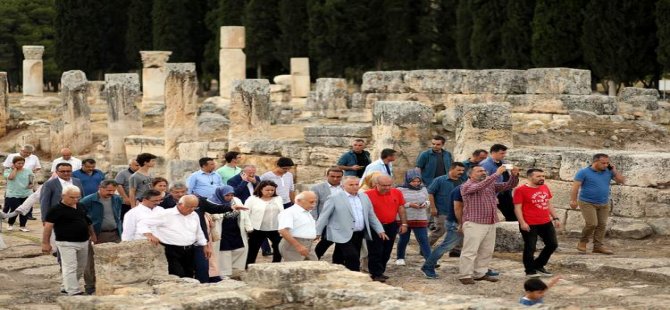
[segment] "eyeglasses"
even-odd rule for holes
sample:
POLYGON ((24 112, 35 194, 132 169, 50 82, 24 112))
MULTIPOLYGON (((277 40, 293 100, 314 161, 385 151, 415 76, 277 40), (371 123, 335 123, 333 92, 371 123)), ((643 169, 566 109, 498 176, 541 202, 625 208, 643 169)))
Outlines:
POLYGON ((72 173, 72 170, 59 170, 56 172, 61 173, 72 173))

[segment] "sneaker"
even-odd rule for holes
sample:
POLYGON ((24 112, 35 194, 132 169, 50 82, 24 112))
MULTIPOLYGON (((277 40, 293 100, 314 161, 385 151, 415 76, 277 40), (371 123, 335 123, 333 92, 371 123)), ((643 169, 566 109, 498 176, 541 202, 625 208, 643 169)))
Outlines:
POLYGON ((496 277, 500 275, 500 273, 499 272, 492 269, 488 269, 485 275, 493 277, 496 277))
POLYGON ((438 276, 433 268, 428 268, 424 266, 422 266, 421 270, 424 274, 427 279, 436 279, 440 277, 438 276))
POLYGON ((14 229, 12 225, 9 225, 7 229, 9 231, 13 231, 14 229))
POLYGON ((460 284, 467 285, 471 285, 475 284, 475 282, 472 278, 468 277, 469 278, 462 278, 458 280, 462 283, 460 284))
POLYGON ((477 278, 474 279, 474 281, 481 281, 498 282, 499 280, 499 279, 495 277, 487 276, 489 275, 484 275, 484 276, 477 278))
POLYGON ((587 243, 583 242, 579 242, 577 246, 577 250, 580 252, 585 253, 587 250, 587 243))
POLYGON ((459 250, 453 250, 449 252, 449 257, 460 257, 461 251, 459 250))
POLYGON ((406 264, 405 260, 403 259, 397 259, 395 263, 395 265, 400 266, 405 266, 406 264))
POLYGON ((614 252, 607 248, 603 246, 598 246, 600 247, 594 247, 593 249, 593 253, 598 253, 603 254, 610 255, 614 254, 614 252))
POLYGON ((386 280, 385 278, 381 276, 376 276, 378 277, 371 277, 373 281, 379 282, 383 283, 387 281, 386 280))
POLYGON ((545 276, 550 277, 554 275, 543 267, 540 268, 536 268, 536 272, 543 276, 545 276))
POLYGON ((20 227, 19 230, 23 232, 30 232, 30 230, 25 227, 20 227))
POLYGON ((27 217, 28 220, 37 220, 35 217, 31 216, 27 217))
POLYGON ((526 273, 526 277, 527 279, 534 278, 539 278, 540 276, 541 275, 536 272, 532 272, 530 273, 526 273))

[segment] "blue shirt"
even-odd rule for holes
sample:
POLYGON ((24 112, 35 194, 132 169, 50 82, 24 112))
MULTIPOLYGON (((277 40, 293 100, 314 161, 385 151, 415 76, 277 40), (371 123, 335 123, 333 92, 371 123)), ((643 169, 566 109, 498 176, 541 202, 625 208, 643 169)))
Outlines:
POLYGON ((81 181, 84 193, 82 193, 82 197, 90 195, 97 192, 100 184, 105 178, 105 174, 101 171, 97 169, 94 169, 92 174, 88 175, 87 173, 80 169, 72 172, 72 177, 79 179, 81 181))
POLYGON ((422 181, 426 184, 432 184, 432 181, 436 178, 437 160, 441 157, 444 165, 445 171, 445 176, 449 170, 451 165, 452 159, 451 153, 443 149, 441 153, 433 152, 432 148, 423 152, 417 157, 416 166, 421 169, 422 181))
POLYGON ((212 197, 214 193, 216 188, 224 185, 220 175, 214 171, 209 173, 199 170, 190 175, 187 180, 188 193, 197 195, 201 197, 208 198, 212 197))
POLYGON ((455 215, 454 207, 453 202, 457 201, 462 202, 463 202, 463 198, 461 192, 461 185, 459 185, 453 189, 450 195, 451 205, 449 213, 447 217, 448 221, 457 222, 457 219, 455 215))
POLYGON ((578 200, 594 204, 606 204, 609 202, 610 186, 610 181, 615 177, 611 170, 597 171, 590 167, 579 169, 573 180, 582 182, 578 200))
MULTIPOLYGON (((344 153, 339 159, 337 163, 338 166, 346 166, 350 167, 351 166, 358 165, 356 154, 351 150, 344 153)), ((354 170, 345 170, 344 173, 345 176, 357 176, 358 171, 354 170)), ((368 163, 371 163, 370 155, 369 152, 364 150, 363 154, 367 160, 368 163)), ((365 165, 363 169, 364 170, 367 165, 365 165)))
POLYGON ((532 306, 538 304, 543 304, 543 299, 541 298, 536 300, 532 300, 527 298, 525 296, 520 298, 519 303, 522 305, 528 306, 532 306))
POLYGON ((469 179, 468 174, 469 170, 473 168, 474 167, 479 165, 478 163, 474 163, 472 162, 468 159, 465 160, 461 162, 465 167, 465 169, 463 175, 462 174, 461 179, 464 183, 465 182, 469 179))
MULTIPOLYGON (((486 159, 479 163, 479 166, 483 167, 489 176, 494 174, 499 167, 503 164, 507 162, 503 161, 499 162, 501 163, 497 163, 490 157, 486 158, 486 159)), ((501 183, 504 182, 503 178, 503 174, 507 173, 505 172, 498 177, 497 183, 501 183)))
POLYGON ((452 217, 456 218, 453 214, 453 204, 451 198, 451 193, 453 189, 462 183, 461 179, 455 180, 450 179, 448 175, 444 175, 436 178, 430 184, 427 189, 429 194, 433 194, 436 206, 439 215, 447 215, 449 218, 450 210, 451 210, 452 217))
POLYGON ((376 171, 380 172, 387 175, 393 176, 393 169, 392 162, 390 162, 385 166, 382 160, 383 159, 379 159, 370 164, 366 167, 363 175, 361 178, 360 183, 362 183, 363 179, 369 174, 376 171), (388 171, 387 169, 388 166, 388 171), (390 170, 390 175, 389 173, 390 170))

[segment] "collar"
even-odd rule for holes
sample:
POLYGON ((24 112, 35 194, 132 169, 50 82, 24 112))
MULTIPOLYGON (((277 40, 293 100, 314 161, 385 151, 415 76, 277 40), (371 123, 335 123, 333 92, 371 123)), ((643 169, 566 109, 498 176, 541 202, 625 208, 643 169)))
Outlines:
POLYGON ((69 180, 65 180, 59 177, 58 176, 58 180, 61 182, 69 183, 73 183, 72 178, 68 181, 69 180))
POLYGON ((377 194, 376 195, 382 196, 386 196, 391 194, 391 188, 388 192, 381 194, 383 193, 380 193, 378 189, 374 188, 376 189, 371 190, 373 191, 377 194))
POLYGON ((132 171, 129 167, 128 170, 127 168, 128 172, 132 174, 136 172, 132 171))
POLYGON ((428 149, 432 152, 430 153, 437 154, 444 154, 445 152, 444 148, 443 150, 442 148, 440 153, 435 152, 432 148, 428 149))
POLYGON ((347 197, 352 198, 358 198, 359 196, 359 194, 358 193, 354 194, 353 195, 345 191, 344 191, 347 196, 347 197))
POLYGON ((207 175, 211 175, 215 173, 214 171, 208 173, 201 169, 202 170, 199 170, 201 174, 207 175))

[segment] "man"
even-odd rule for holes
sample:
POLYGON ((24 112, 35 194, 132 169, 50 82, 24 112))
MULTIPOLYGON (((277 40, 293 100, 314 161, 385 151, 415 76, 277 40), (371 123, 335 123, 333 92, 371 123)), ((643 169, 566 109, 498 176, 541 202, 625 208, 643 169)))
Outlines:
MULTIPOLYGON (((97 192, 87 196, 79 201, 79 205, 91 220, 96 237, 96 244, 111 242, 117 243, 121 241, 122 225, 121 221, 122 199, 120 196, 114 194, 116 190, 117 184, 114 180, 103 180, 100 184, 97 192)), ((94 255, 93 248, 89 243, 88 257, 88 261, 84 276, 86 293, 90 295, 95 292, 96 276, 95 278, 94 255)))
POLYGON ((117 186, 117 191, 123 200, 121 217, 122 221, 125 215, 129 211, 131 207, 130 203, 129 190, 129 180, 132 175, 140 168, 135 159, 130 159, 128 168, 121 171, 116 175, 115 181, 118 185, 117 186))
POLYGON ((219 174, 222 180, 223 184, 227 184, 228 180, 241 172, 241 168, 237 166, 240 160, 241 160, 241 156, 239 152, 231 151, 224 154, 225 162, 226 162, 223 166, 216 170, 216 173, 219 174))
MULTIPOLYGON (((317 221, 316 230, 318 234, 326 229, 327 233, 326 236, 328 240, 336 244, 335 251, 342 254, 342 260, 333 263, 344 265, 348 269, 352 271, 360 271, 360 252, 363 239, 372 240, 372 229, 376 233, 379 238, 383 240, 388 240, 383 227, 376 216, 369 198, 364 194, 359 194, 359 181, 358 177, 348 176, 343 178, 343 191, 337 193, 330 197, 326 202, 324 208, 317 221)), ((321 235, 317 235, 317 240, 320 236, 321 235)))
MULTIPOLYGON (((315 220, 319 217, 323 210, 325 203, 330 196, 342 191, 341 182, 343 175, 343 171, 338 168, 340 167, 332 167, 327 170, 326 177, 327 175, 327 180, 312 187, 311 191, 315 193, 317 197, 317 207, 312 210, 311 213, 315 220)), ((324 236, 319 241, 315 248, 315 252, 319 260, 333 243, 328 240, 324 236)), ((334 253, 333 256, 334 256, 333 260, 339 260, 335 256, 339 254, 334 253)), ((325 229, 322 235, 323 236, 325 235, 325 229)))
POLYGON ((291 206, 295 198, 293 174, 289 171, 295 165, 290 158, 282 157, 277 160, 276 167, 271 171, 269 171, 260 176, 260 180, 270 180, 276 183, 277 185, 276 193, 282 198, 285 209, 291 206))
POLYGON ((155 166, 157 156, 149 153, 142 153, 137 156, 136 160, 140 168, 133 173, 129 179, 129 186, 128 195, 131 208, 136 206, 138 201, 142 201, 146 192, 151 189, 152 177, 149 170, 155 166))
POLYGON ((585 223, 580 240, 576 248, 581 252, 585 253, 587 249, 587 245, 590 239, 593 238, 593 253, 610 254, 614 252, 604 245, 604 239, 606 231, 606 226, 610 209, 609 203, 610 189, 610 180, 614 180, 618 184, 623 184, 625 180, 624 176, 618 171, 615 165, 610 163, 608 154, 597 153, 593 156, 593 160, 591 165, 578 171, 574 179, 571 191, 571 199, 570 206, 574 209, 580 207, 585 223))
MULTIPOLYGON (((451 193, 454 188, 462 183, 461 177, 465 168, 463 164, 459 162, 455 162, 450 165, 449 171, 447 175, 437 177, 430 183, 427 189, 429 196, 431 215, 435 220, 435 225, 436 229, 431 232, 429 243, 432 246, 445 234, 446 230, 449 226, 445 223, 450 212, 453 208, 451 198, 450 200, 451 193)), ((452 213, 452 219, 455 220, 452 213)))
POLYGON ((193 212, 198 206, 198 197, 194 195, 185 195, 179 201, 175 208, 163 209, 148 217, 141 220, 138 229, 138 233, 142 234, 151 242, 155 245, 162 244, 165 249, 165 254, 168 264, 168 273, 180 277, 193 278, 195 270, 195 254, 196 246, 201 246, 204 254, 208 259, 211 255, 211 248, 206 246, 207 240, 200 226, 200 221, 198 215, 193 212))
POLYGON ((260 177, 256 176, 256 167, 253 165, 247 165, 243 167, 242 172, 228 180, 227 184, 234 188, 235 197, 239 198, 243 204, 253 193, 256 185, 261 181, 260 177))
POLYGON ((465 168, 465 170, 461 178, 462 178, 463 182, 467 181, 468 177, 468 173, 471 168, 478 165, 488 157, 488 151, 487 151, 483 149, 477 149, 472 153, 471 157, 467 159, 462 162, 465 168))
POLYGON ((544 268, 551 256, 558 246, 555 228, 560 228, 560 220, 552 204, 549 203, 552 195, 548 187, 544 184, 545 178, 543 170, 537 169, 528 169, 527 176, 528 183, 517 188, 514 192, 513 200, 514 202, 516 215, 519 221, 519 226, 524 242, 523 261, 525 272, 527 277, 536 277, 540 275, 551 276, 553 275, 544 268), (538 236, 543 240, 544 247, 538 257, 535 260, 534 256, 538 236))
POLYGON ((361 183, 365 176, 375 171, 378 171, 390 176, 393 176, 393 163, 396 159, 396 151, 392 149, 383 149, 381 153, 380 159, 372 163, 366 167, 362 177, 361 178, 361 183))
POLYGON ((61 195, 64 188, 69 185, 73 185, 79 188, 81 193, 84 191, 80 180, 72 177, 72 166, 67 163, 61 163, 56 165, 56 171, 57 177, 49 180, 42 185, 40 195, 40 200, 41 218, 43 222, 46 220, 46 216, 51 209, 59 205, 61 199, 61 195))
POLYGON ((433 137, 431 142, 432 146, 431 148, 421 153, 417 158, 416 163, 416 167, 420 169, 423 181, 426 186, 430 185, 434 179, 440 176, 446 175, 450 168, 452 161, 452 156, 450 152, 442 148, 447 140, 443 137, 438 135, 433 137))
POLYGON ((161 211, 163 208, 157 205, 162 202, 161 192, 151 189, 145 193, 141 202, 127 213, 124 219, 121 238, 124 241, 147 239, 144 235, 138 231, 138 225, 139 221, 150 216, 154 213, 161 211))
POLYGON ((180 199, 185 195, 186 195, 187 189, 186 185, 182 182, 176 182, 171 185, 168 194, 164 197, 162 203, 161 201, 160 206, 166 209, 175 207, 180 199))
MULTIPOLYGON (((507 163, 504 160, 508 148, 504 145, 500 144, 494 144, 490 149, 490 153, 489 157, 481 162, 479 165, 485 169, 487 174, 491 175, 495 173, 497 169, 507 163)), ((498 195, 498 202, 497 207, 502 213, 505 218, 505 221, 517 221, 514 209, 511 190, 499 192, 498 195)), ((501 183, 509 180, 510 176, 509 171, 503 171, 502 175, 498 176, 497 182, 501 183)))
POLYGON ((193 173, 188 177, 186 182, 189 194, 194 194, 200 197, 208 198, 213 196, 216 189, 224 184, 222 181, 221 176, 214 171, 215 167, 215 163, 213 159, 208 157, 204 157, 199 159, 200 170, 193 173))
POLYGON ((368 268, 371 278, 375 281, 384 282, 389 278, 384 275, 387 264, 390 258, 396 236, 398 233, 402 234, 406 233, 408 227, 405 209, 405 201, 403 195, 399 190, 392 188, 393 184, 393 179, 387 175, 379 175, 376 180, 376 185, 374 189, 369 190, 365 193, 369 198, 371 202, 376 216, 382 225, 387 238, 383 239, 377 236, 373 235, 371 240, 367 240, 368 252, 368 268), (398 231, 398 225, 396 218, 400 219, 400 228, 398 231))
MULTIPOLYGON (((56 206, 48 211, 45 217, 43 230, 42 245, 42 252, 46 254, 50 254, 52 250, 50 242, 52 231, 55 231, 56 245, 60 254, 62 279, 62 288, 61 292, 70 295, 82 295, 79 285, 79 280, 84 272, 87 263, 88 251, 90 242, 96 242, 96 236, 90 220, 82 209, 77 207, 77 202, 81 196, 79 187, 72 185, 68 185, 63 188, 61 193, 62 201, 56 206)), ((67 165, 71 167, 69 164, 62 163, 58 165, 67 165)))
MULTIPOLYGON (((34 174, 41 169, 41 166, 39 158, 33 154, 35 148, 31 145, 27 144, 20 149, 19 153, 12 153, 7 156, 3 164, 4 169, 12 168, 13 164, 13 158, 17 156, 22 156, 25 160, 23 168, 26 169, 31 170, 34 174)), ((32 213, 32 208, 25 216, 29 220, 35 220, 32 213)), ((58 201, 55 202, 57 205, 58 201)), ((44 217, 44 215, 41 216, 44 217)))
POLYGON ((316 237, 316 224, 314 219, 310 213, 316 204, 317 198, 316 194, 310 191, 306 191, 296 195, 296 203, 291 207, 280 212, 278 216, 278 230, 282 238, 279 244, 279 248, 283 261, 299 261, 308 260, 315 261, 318 259, 311 244, 316 237))
POLYGON ((96 161, 91 158, 87 158, 82 161, 82 168, 73 172, 72 177, 79 179, 81 181, 84 191, 83 193, 84 197, 93 194, 97 192, 100 184, 105 178, 105 174, 101 171, 96 168, 96 161))
POLYGON ((498 278, 487 274, 490 260, 494 251, 496 230, 495 225, 498 221, 496 209, 496 197, 499 192, 513 189, 518 183, 518 168, 513 168, 509 180, 505 183, 497 183, 498 179, 505 170, 504 166, 499 167, 494 174, 488 177, 483 167, 477 166, 470 170, 470 177, 468 181, 461 185, 461 192, 463 199, 462 230, 464 234, 463 248, 461 252, 459 268, 460 273, 459 280, 462 284, 469 285, 481 280, 497 282, 498 278))
POLYGON ((371 162, 370 156, 369 152, 365 150, 366 145, 364 139, 355 139, 352 144, 351 150, 343 154, 339 159, 337 163, 339 169, 344 170, 344 175, 351 176, 356 176, 362 178, 364 172, 366 168, 371 162))
POLYGON ((56 165, 59 163, 68 163, 72 165, 74 171, 81 169, 82 165, 82 161, 72 156, 72 151, 68 148, 64 148, 60 150, 61 156, 61 157, 54 159, 52 163, 51 170, 52 173, 55 173, 56 169, 56 165))

